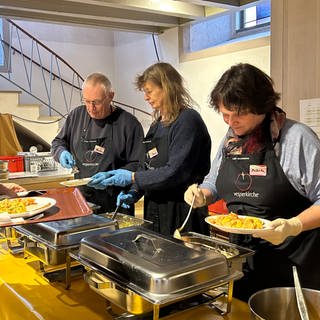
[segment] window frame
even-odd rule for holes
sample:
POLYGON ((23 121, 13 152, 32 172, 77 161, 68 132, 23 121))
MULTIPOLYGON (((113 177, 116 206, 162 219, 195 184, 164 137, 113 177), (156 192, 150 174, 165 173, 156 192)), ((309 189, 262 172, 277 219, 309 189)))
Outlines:
POLYGON ((232 17, 232 27, 233 33, 232 38, 235 39, 260 33, 266 32, 270 30, 271 25, 271 6, 270 8, 270 20, 269 22, 261 23, 251 27, 242 27, 238 29, 237 28, 237 16, 238 14, 244 16, 244 11, 252 7, 257 7, 257 6, 265 3, 270 2, 270 7, 271 5, 271 0, 267 0, 257 4, 253 5, 235 12, 234 13, 232 17))
POLYGON ((236 28, 236 16, 239 12, 255 6, 269 2, 271 7, 271 0, 261 0, 263 1, 258 1, 258 3, 247 5, 235 10, 231 10, 227 12, 221 12, 200 21, 194 21, 194 22, 181 27, 179 27, 179 39, 180 57, 186 57, 189 55, 195 56, 198 53, 206 51, 213 51, 213 50, 221 47, 225 47, 232 43, 238 43, 250 41, 255 40, 261 38, 266 38, 270 37, 271 21, 271 9, 270 12, 270 22, 260 24, 237 31, 236 28), (203 23, 205 29, 205 23, 212 19, 218 19, 224 15, 228 15, 230 19, 229 27, 230 33, 229 37, 227 39, 223 39, 215 44, 205 43, 199 45, 198 48, 193 49, 192 47, 191 40, 193 36, 192 32, 192 28, 193 24, 199 24, 203 23))

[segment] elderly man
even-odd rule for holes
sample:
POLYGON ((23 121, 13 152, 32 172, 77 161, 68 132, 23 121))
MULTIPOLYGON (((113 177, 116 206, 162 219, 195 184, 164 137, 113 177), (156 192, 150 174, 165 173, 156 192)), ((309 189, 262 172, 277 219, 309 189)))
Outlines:
MULTIPOLYGON (((79 172, 74 175, 78 178, 90 177, 98 172, 122 168, 132 171, 136 171, 144 155, 142 143, 144 133, 141 124, 133 115, 122 109, 113 105, 112 102, 114 95, 109 79, 105 75, 98 73, 93 73, 87 77, 82 86, 82 97, 83 105, 79 106, 71 111, 63 127, 52 143, 52 153, 54 157, 63 167, 68 168, 78 167, 79 172)), ((111 186, 104 190, 98 190, 85 186, 79 188, 87 200, 101 206, 100 212, 107 212, 115 209, 117 195, 120 191, 119 187, 111 186)))

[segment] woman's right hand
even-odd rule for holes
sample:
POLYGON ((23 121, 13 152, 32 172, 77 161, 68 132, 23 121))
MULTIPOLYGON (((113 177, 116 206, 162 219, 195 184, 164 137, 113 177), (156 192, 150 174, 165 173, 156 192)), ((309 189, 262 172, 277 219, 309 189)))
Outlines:
POLYGON ((186 190, 184 194, 184 201, 190 205, 192 204, 193 196, 195 196, 195 199, 193 204, 193 208, 196 208, 205 206, 207 204, 206 202, 206 198, 204 194, 197 184, 192 184, 194 185, 189 186, 187 190, 186 190))

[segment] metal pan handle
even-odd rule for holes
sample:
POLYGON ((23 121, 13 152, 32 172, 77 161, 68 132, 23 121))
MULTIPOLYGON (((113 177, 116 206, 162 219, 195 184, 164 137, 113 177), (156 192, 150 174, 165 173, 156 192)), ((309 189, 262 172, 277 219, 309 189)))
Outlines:
POLYGON ((144 234, 140 234, 136 236, 136 238, 131 241, 135 244, 137 249, 143 251, 144 253, 149 252, 153 253, 151 254, 154 255, 155 253, 159 253, 163 251, 162 250, 160 246, 159 241, 158 239, 144 234))
POLYGON ((88 272, 84 273, 84 278, 85 280, 88 284, 89 285, 97 289, 107 289, 112 288, 112 282, 108 280, 103 280, 98 278, 95 272, 91 271, 86 271, 88 272))

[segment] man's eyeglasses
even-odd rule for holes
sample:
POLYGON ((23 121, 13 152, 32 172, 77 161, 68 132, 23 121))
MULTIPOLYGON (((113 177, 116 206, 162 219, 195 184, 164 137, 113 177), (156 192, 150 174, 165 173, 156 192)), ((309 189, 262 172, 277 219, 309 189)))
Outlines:
POLYGON ((93 104, 91 105, 97 106, 102 105, 104 101, 107 97, 102 98, 104 99, 98 100, 88 100, 83 98, 82 101, 83 104, 88 105, 93 104))

